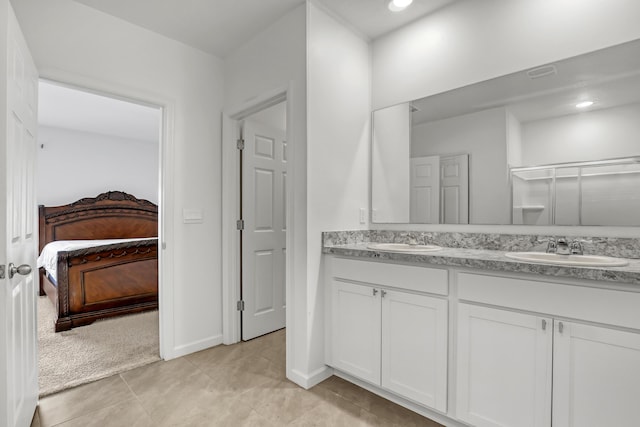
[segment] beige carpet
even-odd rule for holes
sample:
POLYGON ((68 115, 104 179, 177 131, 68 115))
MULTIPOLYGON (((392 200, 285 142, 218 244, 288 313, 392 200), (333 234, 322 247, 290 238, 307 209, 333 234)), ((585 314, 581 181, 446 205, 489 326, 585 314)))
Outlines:
POLYGON ((56 312, 47 297, 38 297, 39 378, 40 397, 72 387, 93 381, 159 360, 158 312, 154 311, 97 321, 90 325, 80 327, 55 334, 53 324, 56 312))

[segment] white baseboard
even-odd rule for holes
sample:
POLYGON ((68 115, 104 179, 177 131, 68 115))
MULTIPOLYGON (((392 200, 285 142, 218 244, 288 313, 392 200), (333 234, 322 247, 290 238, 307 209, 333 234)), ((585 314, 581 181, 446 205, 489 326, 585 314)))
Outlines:
POLYGON ((180 357, 203 350, 212 347, 222 344, 223 339, 223 335, 217 335, 212 337, 186 344, 180 346, 174 347, 171 357, 164 360, 168 360, 180 357))
POLYGON ((305 374, 297 370, 293 369, 287 372, 287 378, 305 389, 309 389, 314 386, 325 380, 333 375, 333 369, 327 366, 325 366, 317 370, 308 374, 305 374))

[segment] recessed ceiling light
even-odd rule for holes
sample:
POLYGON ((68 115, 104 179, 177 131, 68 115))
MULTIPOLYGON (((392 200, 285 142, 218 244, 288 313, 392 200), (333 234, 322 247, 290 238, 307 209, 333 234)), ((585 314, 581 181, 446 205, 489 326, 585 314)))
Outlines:
POLYGON ((389 11, 390 10, 394 12, 398 12, 403 10, 407 8, 413 1, 414 0, 390 0, 388 4, 389 11))
POLYGON ((583 109, 592 106, 594 103, 594 101, 584 101, 580 102, 575 105, 577 109, 583 109))

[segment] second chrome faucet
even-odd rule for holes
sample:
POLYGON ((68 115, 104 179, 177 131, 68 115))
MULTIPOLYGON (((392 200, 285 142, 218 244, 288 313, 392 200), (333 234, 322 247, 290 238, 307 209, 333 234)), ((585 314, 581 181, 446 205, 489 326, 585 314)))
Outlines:
POLYGON ((570 244, 566 238, 552 238, 548 240, 547 248, 546 253, 555 253, 561 255, 583 255, 583 243, 591 243, 591 241, 580 239, 575 239, 570 242, 570 244))

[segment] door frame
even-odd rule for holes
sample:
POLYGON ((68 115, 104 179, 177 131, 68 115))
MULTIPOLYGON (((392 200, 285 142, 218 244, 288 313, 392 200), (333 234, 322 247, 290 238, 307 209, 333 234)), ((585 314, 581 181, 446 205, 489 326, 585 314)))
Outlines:
MULTIPOLYGON (((251 115, 274 105, 286 101, 286 136, 288 153, 286 166, 288 181, 292 183, 295 146, 292 125, 292 89, 291 84, 287 87, 275 89, 260 95, 234 109, 224 111, 222 117, 222 280, 222 302, 223 344, 229 345, 241 341, 241 313, 236 309, 240 294, 241 276, 240 234, 236 228, 236 222, 240 217, 240 152, 235 144, 239 136, 239 127, 240 121, 251 115)), ((286 191, 286 248, 293 247, 292 209, 294 196, 292 185, 288 185, 286 191)), ((285 264, 285 290, 287 305, 286 327, 288 324, 291 289, 292 265, 292 251, 287 250, 285 264)))
POLYGON ((162 113, 159 145, 158 190, 159 201, 158 216, 159 249, 158 254, 158 297, 159 319, 159 348, 160 358, 166 360, 180 356, 175 353, 174 309, 173 305, 174 297, 174 216, 173 212, 175 188, 174 183, 174 128, 175 106, 174 102, 156 94, 94 79, 89 79, 73 74, 57 71, 46 70, 40 73, 39 79, 47 81, 61 86, 161 109, 162 113))

